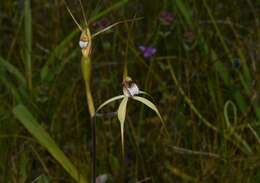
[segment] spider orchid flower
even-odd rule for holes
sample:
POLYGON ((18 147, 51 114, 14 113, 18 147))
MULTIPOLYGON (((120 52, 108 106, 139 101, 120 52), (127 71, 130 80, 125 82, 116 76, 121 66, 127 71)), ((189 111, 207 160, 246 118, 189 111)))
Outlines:
POLYGON ((98 107, 97 112, 99 111, 105 106, 114 101, 122 99, 119 105, 117 112, 117 116, 120 123, 121 131, 121 135, 122 151, 124 155, 124 127, 125 119, 126 115, 127 103, 129 99, 132 99, 136 101, 140 102, 144 104, 155 112, 160 119, 164 127, 165 127, 163 120, 156 106, 149 100, 143 97, 137 96, 141 94, 148 95, 150 95, 149 94, 143 91, 139 90, 139 88, 136 83, 134 83, 130 77, 126 77, 122 83, 123 87, 123 95, 119 95, 109 99, 102 104, 98 107))

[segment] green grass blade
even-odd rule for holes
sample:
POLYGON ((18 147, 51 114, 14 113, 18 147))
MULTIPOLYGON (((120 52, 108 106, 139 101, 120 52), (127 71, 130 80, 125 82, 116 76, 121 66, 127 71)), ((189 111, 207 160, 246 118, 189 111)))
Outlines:
POLYGON ((6 60, 0 57, 0 65, 3 69, 4 68, 10 73, 15 76, 15 77, 21 85, 26 85, 26 80, 24 76, 22 74, 15 66, 11 64, 6 60))
POLYGON ((246 62, 246 58, 245 54, 244 54, 242 49, 241 48, 237 48, 237 50, 241 63, 243 75, 244 76, 247 83, 251 83, 252 82, 252 78, 250 70, 248 66, 248 63, 246 62))
POLYGON ((183 182, 200 182, 196 179, 198 178, 193 177, 179 169, 174 166, 174 165, 167 163, 166 166, 166 168, 170 170, 170 172, 174 174, 174 175, 183 179, 183 182))
POLYGON ((26 75, 29 89, 31 90, 32 88, 32 61, 31 57, 32 49, 32 20, 31 9, 31 5, 30 7, 31 1, 29 0, 25 0, 24 3, 24 22, 25 40, 25 61, 26 75))
POLYGON ((45 64, 41 70, 41 80, 44 81, 50 81, 53 79, 57 69, 58 70, 59 70, 61 66, 65 65, 61 63, 59 65, 58 63, 58 68, 54 68, 55 62, 55 60, 59 60, 62 56, 67 50, 68 45, 72 42, 71 41, 78 32, 78 30, 72 32, 56 47, 50 55, 48 59, 45 64))
POLYGON ((223 80, 226 85, 230 85, 231 81, 230 80, 229 74, 223 63, 219 61, 218 60, 215 64, 215 68, 219 75, 223 80))
POLYGON ((22 98, 18 90, 17 91, 17 87, 14 86, 13 83, 12 83, 8 80, 6 76, 3 77, 2 73, 0 76, 0 80, 4 85, 12 94, 16 101, 17 103, 18 101, 18 103, 22 101, 22 98))
POLYGON ((235 90, 233 95, 234 95, 235 100, 241 112, 245 112, 247 108, 248 104, 248 103, 245 98, 245 96, 244 98, 239 90, 235 90))
POLYGON ((122 6, 128 2, 128 0, 122 0, 114 4, 108 8, 101 12, 97 14, 93 17, 91 18, 89 22, 91 23, 92 22, 106 15, 112 11, 122 6))
POLYGON ((37 139, 40 144, 48 150, 48 151, 60 164, 77 182, 82 183, 87 183, 87 180, 78 172, 76 168, 61 150, 50 136, 41 126, 36 120, 26 107, 22 105, 17 105, 13 110, 13 112, 15 116, 31 134, 37 139))
POLYGON ((212 13, 212 12, 207 3, 205 0, 203 0, 203 3, 208 13, 210 20, 211 20, 216 31, 216 34, 219 38, 223 48, 226 53, 227 56, 229 56, 229 59, 232 60, 233 56, 232 58, 232 54, 229 49, 225 41, 224 37, 221 32, 212 13))
POLYGON ((232 101, 228 101, 225 103, 224 110, 224 114, 225 120, 227 127, 227 128, 231 128, 231 124, 229 118, 228 111, 228 107, 231 106, 232 108, 234 119, 235 124, 233 125, 236 125, 237 119, 237 109, 235 105, 232 101))
MULTIPOLYGON (((231 101, 227 101, 224 107, 224 116, 227 127, 227 130, 229 130, 229 133, 233 136, 236 141, 243 145, 244 148, 242 150, 247 154, 252 154, 252 150, 248 143, 236 132, 233 130, 233 126, 236 125, 237 121, 237 108, 235 104, 231 101), (228 110, 229 106, 230 106, 233 112, 234 123, 233 125, 231 124, 228 110)), ((238 147, 240 146, 238 145, 237 145, 238 147)), ((233 141, 235 144, 234 140, 233 141)), ((227 135, 226 137, 228 137, 227 135)))
POLYGON ((121 135, 122 151, 123 156, 124 154, 124 125, 126 113, 126 109, 128 100, 128 97, 124 97, 119 106, 118 111, 118 118, 120 123, 121 135))
POLYGON ((215 60, 216 61, 214 67, 215 65, 215 68, 219 75, 227 86, 230 86, 232 82, 231 82, 230 78, 231 78, 229 73, 227 69, 224 65, 219 59, 215 51, 213 49, 211 50, 212 60, 215 60))
POLYGON ((176 5, 180 11, 182 15, 183 15, 186 22, 189 26, 192 26, 192 20, 191 13, 187 7, 184 3, 184 1, 180 0, 176 0, 176 5))
POLYGON ((206 126, 217 132, 218 130, 218 128, 213 125, 205 118, 204 117, 199 111, 193 104, 190 98, 189 99, 180 85, 171 66, 169 62, 168 63, 169 67, 171 76, 179 91, 182 95, 184 98, 186 102, 194 113, 195 113, 206 126))

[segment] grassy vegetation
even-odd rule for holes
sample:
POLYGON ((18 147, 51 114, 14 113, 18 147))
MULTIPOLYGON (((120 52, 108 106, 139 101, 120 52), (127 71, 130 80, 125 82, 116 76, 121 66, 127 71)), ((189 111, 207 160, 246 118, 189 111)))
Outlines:
MULTIPOLYGON (((140 20, 122 23, 92 39, 92 52, 91 56, 92 68, 91 88, 94 102, 96 108, 105 101, 117 95, 122 95, 122 78, 128 74, 137 83, 140 89, 152 95, 147 98, 157 105, 167 130, 154 112, 139 104, 130 98, 127 104, 124 145, 125 157, 122 157, 120 126, 116 116, 97 116, 96 122, 97 158, 97 175, 107 174, 109 182, 239 182, 254 183, 260 182, 260 102, 259 90, 260 84, 259 58, 260 26, 259 18, 260 2, 256 0, 219 1, 215 0, 166 0, 158 1, 140 0, 104 0, 92 1, 83 0, 83 7, 89 20, 90 30, 94 33, 116 22, 141 17, 140 20)), ((13 182, 17 183, 30 182, 44 183, 53 182, 91 182, 91 126, 85 92, 85 85, 81 70, 81 52, 78 44, 80 33, 66 9, 64 2, 59 0, 37 1, 24 0, 16 1, 7 0, 0 3, 0 102, 0 182, 13 182)), ((78 21, 84 23, 79 1, 67 1, 68 6, 78 21)), ((119 105, 118 101, 101 110, 104 112, 115 112, 119 105)))

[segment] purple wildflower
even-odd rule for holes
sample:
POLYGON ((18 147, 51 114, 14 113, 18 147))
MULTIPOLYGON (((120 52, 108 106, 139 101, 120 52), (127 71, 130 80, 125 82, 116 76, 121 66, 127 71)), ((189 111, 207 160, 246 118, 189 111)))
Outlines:
POLYGON ((192 31, 186 31, 186 33, 185 31, 183 35, 185 40, 190 43, 194 41, 195 39, 195 33, 192 31))
POLYGON ((110 23, 108 19, 109 18, 104 18, 98 21, 93 23, 93 27, 100 30, 101 29, 103 29, 110 25, 110 23))
POLYGON ((160 17, 159 18, 162 24, 165 25, 170 25, 172 22, 174 18, 174 16, 171 12, 167 11, 163 11, 160 13, 160 17))
POLYGON ((139 46, 139 49, 142 53, 144 58, 148 59, 152 57, 157 51, 157 49, 153 47, 151 47, 139 46))

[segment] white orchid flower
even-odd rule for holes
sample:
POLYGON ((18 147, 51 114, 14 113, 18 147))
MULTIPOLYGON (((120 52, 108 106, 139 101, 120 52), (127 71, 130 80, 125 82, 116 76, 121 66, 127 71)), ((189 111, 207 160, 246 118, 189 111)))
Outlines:
POLYGON ((149 100, 143 97, 137 96, 137 95, 141 94, 150 95, 145 92, 140 90, 136 83, 132 82, 132 80, 130 77, 126 77, 122 83, 123 85, 123 95, 120 95, 109 99, 102 104, 98 107, 96 112, 100 111, 103 107, 112 102, 117 100, 122 99, 117 111, 117 115, 120 123, 121 131, 121 135, 122 151, 124 155, 124 124, 125 120, 127 103, 129 99, 132 99, 140 102, 144 104, 154 111, 160 119, 164 127, 165 127, 163 120, 158 110, 154 104, 149 100))

